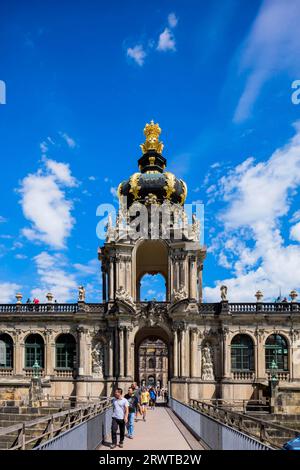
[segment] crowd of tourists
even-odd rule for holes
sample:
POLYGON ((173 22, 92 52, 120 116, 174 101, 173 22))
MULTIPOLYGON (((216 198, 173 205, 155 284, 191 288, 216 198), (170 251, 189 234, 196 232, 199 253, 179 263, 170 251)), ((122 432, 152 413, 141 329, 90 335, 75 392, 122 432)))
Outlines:
POLYGON ((122 388, 115 388, 114 395, 112 402, 113 408, 111 434, 112 440, 111 449, 114 449, 117 445, 117 435, 118 429, 120 434, 119 447, 122 448, 124 444, 125 434, 127 428, 127 437, 132 440, 134 436, 134 423, 137 422, 140 416, 144 422, 146 421, 147 411, 148 409, 155 410, 157 399, 160 397, 167 401, 167 392, 157 387, 144 387, 146 386, 139 387, 135 381, 129 388, 127 393, 124 396, 122 388))

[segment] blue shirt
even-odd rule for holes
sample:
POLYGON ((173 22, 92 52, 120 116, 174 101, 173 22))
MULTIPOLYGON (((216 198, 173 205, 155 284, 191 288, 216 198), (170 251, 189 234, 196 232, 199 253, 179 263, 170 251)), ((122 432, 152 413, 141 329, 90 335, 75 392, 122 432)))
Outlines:
POLYGON ((114 398, 112 400, 113 408, 113 412, 112 417, 121 420, 123 420, 125 416, 125 413, 126 409, 129 405, 127 399, 123 398, 118 399, 114 398))

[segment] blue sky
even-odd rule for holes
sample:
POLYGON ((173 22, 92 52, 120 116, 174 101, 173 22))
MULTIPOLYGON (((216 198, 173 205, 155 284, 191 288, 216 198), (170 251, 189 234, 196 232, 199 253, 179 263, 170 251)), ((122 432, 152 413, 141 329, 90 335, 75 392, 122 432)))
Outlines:
POLYGON ((208 251, 204 272, 205 300, 218 300, 220 283, 227 283, 230 300, 252 300, 255 290, 262 289, 267 300, 300 287, 300 219, 298 186, 300 182, 300 106, 292 103, 292 81, 300 79, 299 0, 235 1, 205 1, 101 2, 63 1, 56 6, 51 2, 9 2, 1 6, 0 51, 0 79, 6 83, 6 105, 0 105, 1 200, 0 205, 0 302, 12 301, 18 289, 27 298, 37 294, 42 301, 47 290, 52 290, 59 301, 76 300, 78 283, 86 285, 88 301, 101 301, 101 283, 97 258, 96 209, 100 203, 113 202, 117 184, 136 170, 144 124, 153 118, 162 127, 168 168, 186 181, 189 189, 188 202, 200 201, 205 204, 205 241, 208 251))

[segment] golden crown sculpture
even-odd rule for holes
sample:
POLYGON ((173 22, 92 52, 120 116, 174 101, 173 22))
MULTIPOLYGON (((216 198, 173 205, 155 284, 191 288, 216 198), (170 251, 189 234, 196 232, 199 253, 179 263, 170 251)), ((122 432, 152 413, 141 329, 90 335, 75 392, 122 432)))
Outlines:
POLYGON ((146 136, 146 141, 142 144, 140 146, 143 153, 144 154, 150 150, 154 150, 159 153, 161 154, 163 150, 164 146, 162 142, 159 141, 159 137, 161 133, 161 128, 160 128, 158 123, 154 124, 154 120, 151 120, 150 125, 148 122, 145 126, 144 131, 145 138, 146 136))

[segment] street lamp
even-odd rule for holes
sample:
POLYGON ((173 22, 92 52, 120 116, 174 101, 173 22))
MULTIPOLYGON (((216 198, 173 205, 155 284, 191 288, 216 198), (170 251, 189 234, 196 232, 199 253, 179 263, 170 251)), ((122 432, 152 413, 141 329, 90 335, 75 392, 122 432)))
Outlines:
POLYGON ((33 378, 39 378, 40 372, 40 367, 37 361, 38 360, 36 360, 32 368, 33 370, 33 378))

